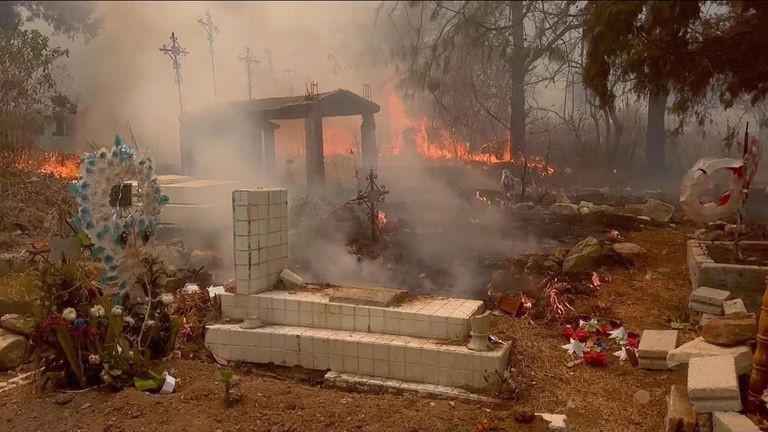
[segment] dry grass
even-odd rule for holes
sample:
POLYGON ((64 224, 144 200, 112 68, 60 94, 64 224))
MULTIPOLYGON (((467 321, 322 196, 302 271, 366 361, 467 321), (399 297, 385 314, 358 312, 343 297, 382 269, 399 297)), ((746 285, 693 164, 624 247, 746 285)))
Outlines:
MULTIPOLYGON (((515 369, 515 376, 527 390, 517 404, 538 412, 550 412, 567 414, 573 431, 632 432, 655 432, 662 429, 666 411, 666 398, 671 384, 684 384, 686 379, 684 371, 646 371, 621 362, 608 350, 608 366, 599 368, 582 365, 569 368, 565 364, 571 360, 567 352, 560 346, 567 342, 560 336, 564 323, 546 323, 501 316, 494 319, 494 334, 513 343, 511 364, 515 369), (633 396, 639 390, 647 390, 651 396, 650 402, 642 406, 633 396)), ((645 329, 669 329, 669 323, 687 310, 686 300, 691 290, 685 260, 685 234, 692 229, 655 227, 631 234, 629 240, 642 246, 650 252, 644 260, 627 269, 611 268, 612 282, 604 284, 594 296, 577 298, 573 305, 578 313, 590 315, 598 311, 605 317, 621 320, 630 331, 640 332, 645 329)), ((681 331, 680 342, 691 339, 694 333, 681 331)))

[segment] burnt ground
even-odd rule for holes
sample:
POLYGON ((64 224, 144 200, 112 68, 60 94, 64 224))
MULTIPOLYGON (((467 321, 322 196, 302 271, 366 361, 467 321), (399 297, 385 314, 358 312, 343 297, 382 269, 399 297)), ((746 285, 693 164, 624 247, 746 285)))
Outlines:
MULTIPOLYGON (((220 366, 209 360, 173 360, 162 365, 181 380, 176 394, 165 396, 146 394, 129 389, 113 395, 97 389, 71 395, 74 399, 62 407, 53 402, 60 395, 38 393, 34 384, 0 394, 0 429, 11 432, 40 430, 125 431, 159 430, 176 431, 216 430, 227 431, 379 431, 473 431, 492 430, 525 431, 512 420, 517 409, 567 414, 573 432, 612 431, 654 432, 661 429, 666 410, 665 399, 671 384, 686 382, 682 371, 646 371, 634 368, 610 355, 607 367, 595 368, 583 365, 572 368, 565 367, 569 357, 560 346, 565 342, 560 336, 563 324, 499 316, 494 319, 494 334, 513 343, 512 365, 515 369, 515 381, 520 388, 519 401, 495 405, 482 405, 418 398, 412 396, 357 394, 322 388, 314 380, 265 377, 263 368, 240 369, 245 400, 231 410, 222 407, 222 385, 215 383, 215 370, 220 366), (650 401, 643 406, 633 396, 639 389, 650 393, 650 401)), ((669 323, 686 311, 686 300, 690 290, 685 263, 685 239, 694 228, 651 225, 635 231, 623 231, 625 237, 651 251, 642 261, 630 266, 611 268, 612 280, 591 295, 577 298, 572 304, 579 313, 612 317, 622 320, 631 331, 669 328, 669 323)), ((590 227, 597 233, 616 226, 604 226, 607 221, 591 218, 590 227)), ((691 331, 682 331, 681 343, 694 337, 691 331)), ((567 226, 585 222, 574 219, 567 226)))

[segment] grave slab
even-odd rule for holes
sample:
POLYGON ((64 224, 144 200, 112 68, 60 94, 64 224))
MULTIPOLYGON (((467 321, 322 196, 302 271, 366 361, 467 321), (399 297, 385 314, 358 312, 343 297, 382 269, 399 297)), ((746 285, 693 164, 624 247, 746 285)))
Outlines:
POLYGON ((759 432, 759 428, 747 417, 736 412, 715 412, 712 414, 713 432, 759 432))
POLYGON ((746 307, 742 299, 738 298, 737 299, 729 300, 723 302, 724 315, 728 315, 734 313, 746 313, 747 311, 746 307))
POLYGON ((750 374, 752 366, 752 352, 749 346, 745 345, 741 345, 733 347, 724 347, 708 343, 701 336, 691 341, 680 346, 669 352, 667 356, 668 368, 675 368, 680 365, 689 363, 690 360, 694 358, 728 355, 734 358, 737 375, 750 374))
POLYGON ((676 347, 678 334, 678 330, 645 330, 642 334, 637 352, 639 366, 644 369, 655 369, 659 370, 668 369, 667 358, 667 354, 676 347))
POLYGON ((699 287, 692 292, 689 299, 689 308, 703 313, 707 313, 715 315, 723 315, 723 302, 730 298, 731 292, 707 287, 699 287))
POLYGON ((725 355, 721 356, 692 358, 689 363, 688 376, 688 396, 691 403, 699 414, 720 411, 738 411, 742 409, 738 382, 734 360, 732 356, 725 355))

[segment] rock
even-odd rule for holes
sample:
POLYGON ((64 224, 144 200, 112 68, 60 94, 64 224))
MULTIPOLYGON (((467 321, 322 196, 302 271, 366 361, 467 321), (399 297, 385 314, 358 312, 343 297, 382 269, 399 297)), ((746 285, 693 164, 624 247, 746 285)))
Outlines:
POLYGON ((638 390, 638 391, 634 393, 634 398, 639 404, 643 405, 647 404, 650 400, 651 395, 648 391, 644 390, 638 390))
POLYGON ((627 242, 620 242, 612 245, 612 249, 622 257, 626 259, 630 259, 638 255, 647 253, 645 249, 633 243, 627 242))
POLYGON ((649 222, 650 220, 651 222, 651 218, 647 216, 637 216, 637 219, 649 222))
POLYGON ((560 193, 553 193, 555 201, 555 203, 560 204, 571 204, 571 202, 569 198, 564 194, 560 193))
POLYGON ((693 291, 689 298, 689 308, 699 312, 708 313, 714 315, 723 315, 723 302, 729 299, 732 294, 728 291, 711 288, 705 286, 701 286, 693 291))
POLYGON ((549 207, 549 212, 562 215, 575 215, 579 214, 579 210, 577 206, 572 204, 560 203, 556 203, 549 207))
POLYGON ((675 206, 655 199, 649 199, 645 205, 642 214, 654 220, 661 222, 669 222, 675 210, 675 206))
POLYGON ((571 273, 588 271, 599 260, 603 253, 602 247, 597 239, 593 237, 587 237, 572 248, 564 258, 563 269, 564 273, 571 273))
POLYGON ((713 318, 717 316, 715 315, 714 315, 706 313, 701 313, 699 324, 701 326, 703 326, 713 318))
POLYGON ((516 203, 511 206, 511 209, 515 211, 526 211, 530 210, 535 207, 534 203, 530 202, 524 202, 520 203, 516 203))
POLYGON ((643 214, 644 209, 645 205, 643 204, 628 204, 623 208, 624 212, 630 214, 634 216, 639 216, 643 214))
POLYGON ((29 345, 28 341, 25 337, 0 328, 0 371, 16 368, 25 362, 29 353, 29 345))
POLYGON ((701 336, 708 342, 716 345, 727 346, 731 346, 738 345, 751 340, 757 336, 757 322, 754 314, 750 313, 738 312, 725 316, 711 318, 707 323, 703 325, 701 336))
POLYGON ((590 208, 586 207, 579 207, 578 211, 579 213, 580 214, 585 215, 591 213, 590 208))
POLYGON ((723 307, 724 315, 729 315, 735 313, 740 313, 738 312, 746 313, 747 311, 746 307, 742 299, 738 298, 737 299, 729 300, 723 302, 723 307))
POLYGON ((690 359, 695 358, 728 355, 734 358, 737 375, 750 374, 752 366, 752 351, 748 345, 740 345, 732 347, 723 347, 706 342, 703 337, 699 337, 670 351, 667 356, 667 363, 669 368, 674 368, 679 365, 689 363, 690 359))
POLYGON ((7 314, 0 317, 0 328, 4 329, 17 334, 29 337, 34 333, 39 322, 34 318, 17 314, 7 314))
POLYGON ((594 203, 587 201, 581 201, 578 205, 580 208, 585 207, 583 208, 588 208, 590 209, 594 207, 594 203))
POLYGON ((687 388, 677 385, 672 385, 667 403, 667 415, 665 425, 665 432, 694 432, 697 422, 697 418, 695 410, 688 399, 687 392, 687 388))
POLYGON ((59 395, 58 395, 54 398, 53 402, 58 405, 66 405, 70 403, 74 400, 74 395, 73 395, 69 393, 64 393, 59 395))

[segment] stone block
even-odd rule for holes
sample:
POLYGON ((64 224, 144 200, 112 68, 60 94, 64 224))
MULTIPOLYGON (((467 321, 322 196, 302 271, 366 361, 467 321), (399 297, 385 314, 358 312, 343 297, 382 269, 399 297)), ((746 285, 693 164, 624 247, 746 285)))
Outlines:
POLYGON ((700 318, 700 326, 703 326, 713 318, 717 316, 707 313, 701 313, 700 318))
POLYGON ((759 432, 759 428, 748 417, 736 412, 712 412, 712 418, 713 432, 759 432))
POLYGON ((723 315, 723 302, 727 300, 731 295, 730 291, 726 291, 702 286, 694 290, 689 297, 689 308, 704 313, 708 313, 714 315, 723 315))
POLYGON ((720 289, 729 291, 731 294, 731 298, 741 298, 745 304, 747 311, 759 314, 762 294, 766 288, 765 281, 766 277, 765 272, 761 267, 744 265, 728 264, 722 264, 711 262, 705 262, 699 265, 697 275, 697 282, 698 286, 702 286, 715 287, 720 289))
POLYGON ((745 343, 755 338, 757 334, 757 321, 754 314, 750 313, 742 312, 714 318, 705 324, 702 328, 701 336, 708 342, 717 345, 726 346, 732 346, 745 343))
POLYGON ((728 300, 723 302, 724 315, 728 315, 734 313, 747 312, 746 306, 741 298, 736 298, 738 299, 728 300))
POLYGON ((677 330, 645 330, 642 334, 637 352, 639 366, 644 369, 668 369, 667 358, 668 353, 676 348, 678 334, 677 330))
POLYGON ((701 336, 672 350, 667 356, 668 368, 674 368, 682 364, 687 364, 691 359, 695 358, 721 356, 725 355, 730 356, 734 359, 736 371, 738 375, 747 374, 751 373, 752 363, 752 351, 748 345, 741 345, 733 347, 724 347, 708 343, 701 336))
POLYGON ((643 208, 643 215, 660 222, 669 222, 675 210, 675 206, 655 199, 649 199, 643 208))
POLYGON ((677 385, 671 385, 670 394, 667 403, 667 414, 665 424, 665 432, 694 432, 697 422, 697 418, 695 410, 688 399, 687 390, 685 387, 677 385))
POLYGON ((284 269, 280 274, 280 280, 289 288, 295 288, 301 286, 303 283, 303 279, 299 276, 287 269, 284 269))
POLYGON ((689 363, 688 376, 688 398, 698 413, 707 413, 717 411, 738 411, 742 409, 739 388, 734 359, 732 356, 724 355, 723 356, 703 357, 692 358, 689 363))
POLYGON ((564 415, 558 414, 540 413, 535 414, 540 416, 549 423, 548 430, 554 432, 569 432, 567 417, 564 415))

